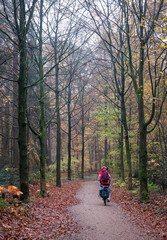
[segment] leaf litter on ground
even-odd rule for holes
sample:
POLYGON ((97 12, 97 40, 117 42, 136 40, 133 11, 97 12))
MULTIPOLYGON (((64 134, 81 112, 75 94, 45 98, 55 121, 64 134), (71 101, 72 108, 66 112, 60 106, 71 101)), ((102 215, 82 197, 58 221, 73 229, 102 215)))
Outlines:
POLYGON ((141 202, 138 197, 133 195, 128 191, 126 187, 124 188, 119 187, 121 186, 112 185, 111 188, 111 201, 116 203, 121 206, 121 207, 131 218, 138 225, 150 236, 150 239, 155 239, 159 240, 164 239, 162 240, 167 240, 167 195, 159 191, 152 193, 150 193, 150 199, 144 202, 141 202))
POLYGON ((22 203, 19 207, 10 206, 5 209, 1 211, 0 220, 0 239, 11 240, 18 239, 30 240, 55 239, 60 236, 68 234, 69 235, 76 232, 79 232, 80 228, 73 218, 69 213, 68 208, 72 205, 77 204, 78 200, 75 198, 76 192, 80 186, 80 181, 64 181, 61 188, 55 186, 55 183, 51 183, 47 184, 47 191, 49 196, 43 198, 39 196, 39 183, 35 183, 30 185, 30 192, 31 200, 30 204, 22 203))
MULTIPOLYGON (((73 218, 68 210, 69 207, 78 203, 78 201, 75 197, 77 191, 80 187, 82 181, 75 180, 71 181, 64 180, 61 188, 56 187, 54 182, 46 184, 49 197, 43 198, 39 196, 39 183, 34 183, 30 185, 31 204, 27 204, 23 203, 18 207, 11 205, 0 212, 0 239, 9 240, 32 240, 57 239, 64 236, 69 236, 80 232, 81 228, 73 218)), ((139 201, 137 197, 133 196, 126 188, 122 188, 118 186, 112 185, 111 188, 111 202, 114 202, 121 206, 132 219, 137 224, 150 236, 150 239, 165 240, 167 239, 167 196, 159 192, 150 194, 150 199, 146 202, 139 201)))

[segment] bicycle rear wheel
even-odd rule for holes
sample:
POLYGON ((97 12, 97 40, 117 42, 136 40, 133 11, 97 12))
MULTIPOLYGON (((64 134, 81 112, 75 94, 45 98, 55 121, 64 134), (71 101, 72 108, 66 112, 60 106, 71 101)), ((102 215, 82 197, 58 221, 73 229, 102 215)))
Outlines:
POLYGON ((104 205, 106 205, 106 197, 104 197, 104 205))

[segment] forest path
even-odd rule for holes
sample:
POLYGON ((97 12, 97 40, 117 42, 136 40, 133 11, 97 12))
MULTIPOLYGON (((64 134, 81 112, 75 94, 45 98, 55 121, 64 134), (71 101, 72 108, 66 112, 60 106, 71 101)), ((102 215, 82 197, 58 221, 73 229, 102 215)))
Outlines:
POLYGON ((111 200, 105 207, 102 199, 98 195, 98 181, 89 181, 83 183, 80 190, 78 192, 76 197, 80 200, 80 203, 71 207, 70 210, 75 220, 82 226, 82 230, 79 234, 68 237, 62 238, 65 240, 106 240, 104 239, 111 240, 149 240, 150 238, 140 231, 138 227, 137 227, 120 207, 116 204, 112 202, 112 195, 111 200))

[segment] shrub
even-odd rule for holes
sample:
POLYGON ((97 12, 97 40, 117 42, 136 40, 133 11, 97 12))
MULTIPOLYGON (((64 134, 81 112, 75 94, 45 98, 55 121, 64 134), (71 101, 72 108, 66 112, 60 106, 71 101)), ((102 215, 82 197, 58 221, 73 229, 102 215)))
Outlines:
POLYGON ((0 186, 0 200, 1 198, 0 205, 1 209, 5 207, 5 203, 13 203, 15 198, 19 199, 22 194, 23 194, 17 187, 13 186, 8 186, 8 188, 5 188, 0 186))

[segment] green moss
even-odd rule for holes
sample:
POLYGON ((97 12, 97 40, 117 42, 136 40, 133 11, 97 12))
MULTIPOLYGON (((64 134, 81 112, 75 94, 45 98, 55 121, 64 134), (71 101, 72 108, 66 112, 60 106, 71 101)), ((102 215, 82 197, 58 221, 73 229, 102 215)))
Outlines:
POLYGON ((140 180, 141 178, 146 179, 147 179, 147 172, 146 172, 141 169, 139 171, 140 180))
POLYGON ((150 192, 156 192, 160 189, 159 188, 156 184, 150 183, 152 184, 148 184, 149 193, 150 192))
POLYGON ((142 193, 141 200, 141 201, 145 201, 149 199, 149 193, 145 192, 146 193, 142 193))
POLYGON ((10 204, 2 198, 0 198, 0 209, 4 209, 10 204))
POLYGON ((138 195, 139 193, 139 188, 136 188, 136 189, 129 192, 133 195, 138 195))
POLYGON ((127 183, 123 182, 120 184, 120 188, 121 186, 122 188, 126 186, 126 184, 127 183))
POLYGON ((134 179, 133 177, 132 182, 132 183, 134 187, 138 187, 140 184, 139 180, 138 179, 134 179))

